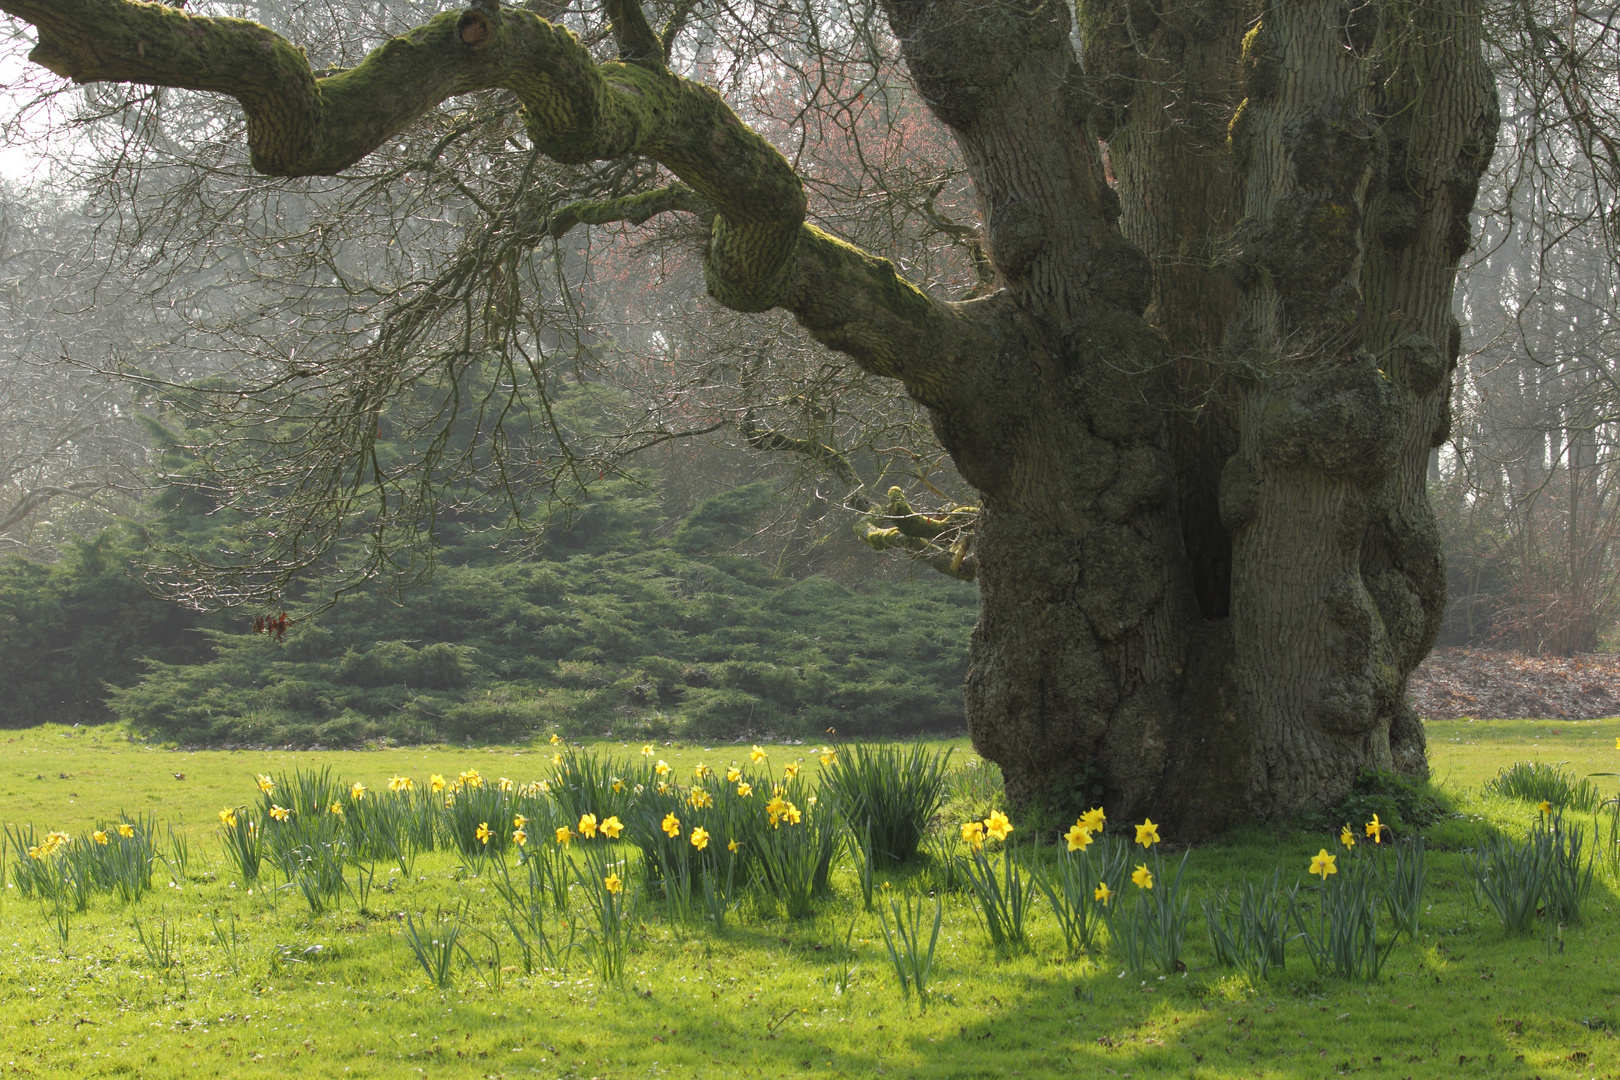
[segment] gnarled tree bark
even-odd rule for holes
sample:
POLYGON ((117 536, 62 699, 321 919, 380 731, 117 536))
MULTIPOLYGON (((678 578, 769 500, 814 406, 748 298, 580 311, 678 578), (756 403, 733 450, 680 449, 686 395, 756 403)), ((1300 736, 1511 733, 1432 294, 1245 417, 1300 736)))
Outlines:
POLYGON ((667 69, 670 32, 655 35, 633 0, 608 0, 620 59, 598 64, 571 34, 531 13, 484 0, 384 44, 355 69, 317 79, 298 49, 258 25, 129 0, 0 0, 40 30, 34 60, 75 81, 130 81, 232 94, 245 108, 254 166, 283 176, 339 172, 449 96, 499 86, 519 97, 534 144, 564 163, 645 154, 685 185, 613 205, 571 207, 548 227, 693 211, 711 222, 704 273, 714 299, 741 312, 784 306, 819 340, 903 387, 930 411, 939 438, 982 499, 973 543, 983 614, 973 637, 965 703, 974 745, 1002 767, 1014 802, 1032 803, 1075 778, 1101 785, 1115 818, 1151 813, 1189 837, 1251 814, 1279 816, 1335 801, 1366 766, 1424 774, 1422 732, 1404 701, 1404 681, 1434 640, 1445 578, 1423 484, 1428 448, 1442 437, 1458 332, 1450 314, 1452 275, 1468 240, 1468 210, 1494 140, 1495 97, 1480 58, 1473 0, 1449 0, 1414 8, 1277 0, 1256 7, 1197 0, 1150 9, 1131 0, 1079 0, 1084 64, 1059 0, 886 0, 883 5, 919 93, 958 141, 981 208, 994 291, 963 304, 937 301, 902 279, 891 264, 806 224, 804 189, 784 157, 737 119, 718 94, 667 69))

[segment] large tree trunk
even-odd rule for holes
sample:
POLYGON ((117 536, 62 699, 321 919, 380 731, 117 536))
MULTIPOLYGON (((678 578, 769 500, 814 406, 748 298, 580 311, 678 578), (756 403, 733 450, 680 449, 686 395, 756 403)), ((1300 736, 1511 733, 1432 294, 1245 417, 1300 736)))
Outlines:
POLYGON ((675 76, 635 0, 607 0, 620 60, 601 64, 571 35, 531 13, 480 0, 382 46, 355 70, 317 79, 300 52, 260 26, 120 0, 0 0, 41 29, 34 59, 73 79, 135 81, 233 94, 244 106, 255 165, 297 176, 342 170, 452 94, 499 87, 518 95, 536 148, 570 163, 644 155, 668 167, 682 184, 562 210, 541 232, 683 210, 711 222, 704 273, 714 299, 741 312, 784 306, 821 341, 904 388, 930 410, 941 442, 983 497, 976 552, 983 604, 965 696, 974 745, 1002 767, 1015 803, 1096 790, 1115 819, 1153 813, 1185 840, 1249 816, 1278 817, 1335 802, 1366 767, 1424 776, 1423 732, 1403 698, 1407 678, 1435 639, 1445 575, 1424 481, 1430 448, 1444 438, 1459 332, 1450 312, 1455 264, 1469 244, 1468 215, 1495 137, 1495 94, 1480 55, 1475 0, 1402 6, 1273 0, 1253 14, 1228 0, 1079 0, 1087 65, 1077 57, 1063 0, 883 0, 919 92, 957 140, 979 199, 997 291, 967 304, 937 301, 899 277, 892 265, 806 225, 804 188, 784 158, 738 119, 715 92, 675 76))

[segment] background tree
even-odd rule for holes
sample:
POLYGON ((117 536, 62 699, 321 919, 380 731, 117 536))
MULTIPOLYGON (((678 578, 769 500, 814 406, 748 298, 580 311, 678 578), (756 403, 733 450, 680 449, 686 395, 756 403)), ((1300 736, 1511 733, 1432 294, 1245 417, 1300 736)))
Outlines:
MULTIPOLYGON (((1404 681, 1434 640, 1445 598, 1439 539, 1424 488, 1430 447, 1443 439, 1460 332, 1450 310, 1456 261, 1469 249, 1469 213, 1496 136, 1496 93, 1481 54, 1478 11, 1463 0, 1408 6, 1285 1, 1251 12, 1212 2, 1150 12, 1132 5, 1081 4, 1079 52, 1064 5, 890 0, 883 29, 856 8, 843 23, 904 64, 914 88, 955 143, 981 219, 990 279, 963 301, 928 293, 883 259, 806 221, 807 185, 786 157, 744 121, 768 124, 670 65, 692 8, 676 6, 660 32, 632 1, 606 5, 614 59, 594 53, 593 12, 576 21, 581 38, 532 11, 483 3, 435 17, 356 62, 318 71, 286 38, 253 24, 118 0, 3 0, 39 31, 33 59, 63 77, 224 93, 243 106, 253 167, 283 177, 337 174, 404 140, 435 148, 447 98, 501 91, 522 105, 498 138, 529 153, 501 186, 488 236, 519 252, 576 221, 636 223, 677 211, 704 223, 707 292, 733 312, 788 311, 811 336, 879 378, 897 380, 921 408, 980 505, 972 537, 982 601, 965 698, 977 747, 1003 767, 1011 797, 1026 802, 1077 776, 1099 779, 1116 816, 1150 812, 1190 834, 1248 814, 1279 815, 1333 802, 1367 766, 1424 774, 1422 731, 1404 700, 1404 681), (535 203, 541 158, 602 178, 586 200, 535 203)), ((430 341, 447 326, 509 371, 511 392, 552 329, 513 321, 521 273, 488 273, 490 303, 474 308, 452 284, 467 264, 449 262, 431 286, 384 298, 348 348, 265 372, 272 391, 312 403, 305 442, 275 447, 298 481, 264 506, 287 553, 321 547, 363 493, 379 495, 374 522, 417 499, 436 462, 383 472, 370 455, 383 405, 446 358, 430 341)), ((732 94, 793 64, 794 9, 753 10, 763 48, 732 94)), ((339 268, 310 234, 314 285, 339 268)), ((504 457, 518 481, 540 464, 519 453, 504 457)), ((512 444, 490 437, 493 466, 512 444)), ((230 387, 222 401, 263 402, 230 387)))

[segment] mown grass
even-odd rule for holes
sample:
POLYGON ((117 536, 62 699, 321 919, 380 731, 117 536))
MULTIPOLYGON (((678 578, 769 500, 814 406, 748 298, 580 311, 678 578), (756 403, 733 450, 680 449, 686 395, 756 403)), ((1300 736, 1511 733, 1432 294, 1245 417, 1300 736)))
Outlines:
MULTIPOLYGON (((43 728, 8 736, 0 766, 0 819, 78 833, 127 809, 180 824, 194 851, 191 873, 130 905, 99 896, 73 921, 65 951, 38 905, 7 889, 0 903, 0 1075, 455 1076, 1028 1076, 1237 1077, 1612 1076, 1620 1071, 1620 917, 1614 877, 1603 874, 1581 922, 1565 928, 1550 952, 1542 937, 1510 938, 1474 906, 1461 854, 1431 850, 1422 934, 1417 945, 1398 944, 1376 984, 1316 979, 1297 944, 1285 970, 1257 987, 1215 967, 1196 916, 1183 977, 1123 976, 1112 952, 1069 961, 1051 914, 1036 908, 1030 953, 1004 958, 990 949, 963 893, 948 894, 928 1012, 902 998, 874 915, 863 912, 859 884, 846 858, 815 917, 794 922, 748 906, 726 935, 651 918, 629 957, 625 989, 602 989, 581 958, 564 970, 524 975, 509 943, 496 967, 491 943, 473 933, 450 990, 432 988, 403 941, 405 923, 465 907, 470 926, 494 932, 498 905, 488 877, 468 876, 459 856, 422 855, 411 880, 378 885, 364 914, 351 903, 315 917, 297 894, 232 887, 219 842, 215 811, 254 799, 253 775, 324 766, 379 791, 390 775, 477 770, 522 781, 545 774, 550 748, 423 748, 347 753, 170 753, 129 743, 120 730, 43 728), (166 968, 140 944, 137 916, 150 941, 162 926, 178 938, 178 961, 166 968), (235 917, 236 953, 215 934, 235 917)), ((1475 824, 1522 833, 1536 812, 1528 803, 1479 796, 1480 784, 1513 760, 1566 760, 1577 774, 1618 770, 1620 722, 1431 724, 1434 771, 1475 824)), ((1192 854, 1187 871, 1196 897, 1283 866, 1285 881, 1303 877, 1309 857, 1331 838, 1254 829, 1192 854)), ((658 747, 678 772, 745 758, 747 747, 658 747)), ((879 871, 897 892, 922 890, 930 879, 926 870, 879 871)), ((773 765, 795 756, 816 767, 810 747, 771 747, 773 765)))

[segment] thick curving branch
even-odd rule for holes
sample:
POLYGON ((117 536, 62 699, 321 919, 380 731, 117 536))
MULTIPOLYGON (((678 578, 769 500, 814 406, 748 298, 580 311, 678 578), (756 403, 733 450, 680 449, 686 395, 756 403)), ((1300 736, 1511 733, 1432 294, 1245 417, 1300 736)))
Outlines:
MULTIPOLYGON (((275 176, 332 175, 354 164, 450 96, 479 90, 507 89, 522 102, 528 134, 543 153, 562 163, 579 163, 642 154, 663 164, 683 182, 682 193, 655 193, 647 213, 712 206, 712 225, 704 263, 707 288, 719 303, 742 312, 787 306, 816 337, 882 375, 902 379, 918 399, 939 401, 954 380, 952 369, 983 353, 977 334, 949 348, 941 337, 971 324, 962 310, 934 301, 895 274, 892 265, 806 225, 804 188, 785 157, 737 118, 715 90, 672 74, 662 62, 663 45, 633 0, 611 0, 610 10, 625 62, 598 64, 574 35, 533 13, 483 0, 460 12, 447 12, 375 49, 357 68, 316 78, 301 50, 262 26, 245 20, 196 16, 166 5, 128 0, 0 0, 0 10, 33 23, 40 35, 31 59, 75 82, 127 82, 223 93, 237 98, 245 112, 253 168, 275 176)), ((615 206, 603 219, 633 220, 640 216, 615 206)))

